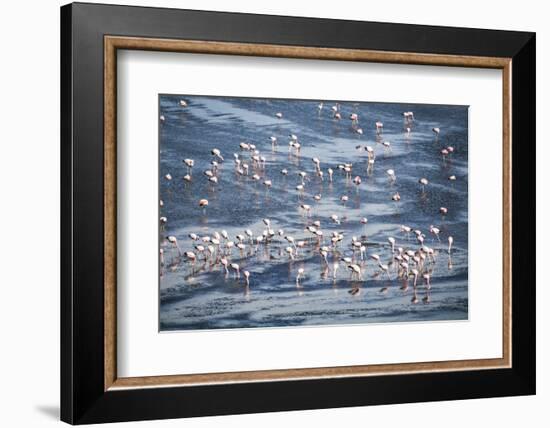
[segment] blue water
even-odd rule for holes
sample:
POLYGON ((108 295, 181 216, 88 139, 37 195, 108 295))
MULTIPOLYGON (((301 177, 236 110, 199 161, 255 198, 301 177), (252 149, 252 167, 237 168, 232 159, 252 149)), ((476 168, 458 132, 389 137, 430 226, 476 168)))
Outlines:
POLYGON ((159 241, 165 257, 160 267, 160 330, 171 330, 268 327, 446 320, 464 320, 468 318, 468 115, 467 106, 340 102, 341 121, 334 118, 330 107, 336 102, 324 100, 324 107, 319 113, 317 100, 296 100, 160 95, 160 114, 160 197, 163 203, 159 215, 167 217, 167 223, 160 227, 159 241), (306 242, 292 261, 285 252, 288 242, 276 234, 269 244, 244 242, 247 247, 243 251, 233 248, 228 262, 239 264, 241 275, 237 278, 233 269, 226 275, 216 253, 208 257, 195 249, 196 242, 187 237, 191 232, 203 237, 225 230, 233 241, 248 228, 256 238, 267 228, 261 220, 270 219, 272 229, 306 242), (394 237, 397 247, 415 251, 420 247, 413 234, 401 233, 401 224, 420 230, 426 235, 424 244, 435 250, 435 263, 424 263, 424 272, 431 274, 431 290, 419 276, 416 292, 413 287, 413 278, 399 280, 388 237, 394 237), (362 270, 362 279, 353 278, 342 261, 333 280, 333 263, 345 256, 352 257, 362 270), (219 163, 217 184, 210 183, 203 172, 212 168, 213 148, 219 149, 225 160, 219 163), (330 235, 334 230, 344 234, 343 241, 327 255, 328 268, 319 252, 319 245, 330 246, 330 235), (250 152, 239 149, 240 142, 252 143, 265 159, 265 165, 253 168, 250 152), (177 249, 165 239, 175 235, 182 251, 194 251, 198 258, 194 263, 179 255, 177 249), (361 176, 360 186, 351 183, 337 167, 343 163, 353 163, 351 177, 361 176), (349 245, 354 236, 366 246, 366 260, 362 261, 349 245), (322 245, 305 227, 320 220, 324 240, 322 245), (248 176, 240 176, 236 172, 233 153, 250 166, 248 176), (376 156, 373 168, 369 171, 366 151, 357 149, 357 145, 373 147, 376 156), (382 263, 389 265, 390 280, 369 255, 378 254, 382 263), (194 159, 190 183, 182 178, 188 171, 182 161, 186 158, 194 159), (290 134, 295 134, 301 147, 299 154, 289 149, 290 134), (357 133, 348 117, 352 112, 357 113, 362 134, 357 133), (324 181, 316 175, 312 157, 320 158, 324 181), (303 195, 295 189, 301 182, 298 171, 307 172, 303 195), (451 145, 455 151, 444 159, 440 150, 451 145), (404 111, 414 111, 414 122, 405 122, 404 111), (450 257, 446 252, 450 234, 455 239, 450 257), (429 231, 430 225, 438 226, 440 242, 429 231), (390 168, 395 170, 396 180, 392 183, 385 172, 390 168), (423 192, 418 180, 424 176, 430 181, 423 192), (306 217, 299 204, 308 204, 313 208, 306 217), (247 288, 242 273, 245 269, 250 272, 250 283, 247 288), (205 210, 199 208, 198 201, 204 198, 210 202, 205 210), (382 121, 384 125, 381 135, 376 132, 375 121, 382 121), (333 183, 328 182, 328 167, 334 170, 333 183), (339 215, 340 224, 330 221, 331 214, 339 215), (297 282, 298 269, 304 269, 304 277, 297 282), (433 126, 442 129, 438 138, 432 131, 433 126), (278 145, 272 146, 269 136, 277 137, 278 145), (398 203, 391 199, 396 192, 402 197, 398 203), (259 182, 250 178, 255 172, 262 177, 259 182), (267 178, 273 182, 269 190, 263 183, 267 178), (439 213, 440 206, 449 209, 445 216, 439 213), (344 194, 350 199, 344 205, 340 199, 344 194), (365 227, 360 221, 363 216, 369 220, 365 227), (279 173, 283 168, 288 170, 287 177, 279 173), (321 194, 320 202, 313 199, 315 194, 321 194), (188 106, 179 106, 183 98, 188 106), (415 293, 419 301, 412 302, 415 293))

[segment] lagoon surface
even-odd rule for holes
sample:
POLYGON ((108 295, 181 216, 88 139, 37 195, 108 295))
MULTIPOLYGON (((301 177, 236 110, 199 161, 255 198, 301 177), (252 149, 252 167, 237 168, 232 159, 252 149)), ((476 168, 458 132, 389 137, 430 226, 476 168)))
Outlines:
POLYGON ((468 319, 468 106, 339 102, 340 121, 330 108, 337 102, 324 100, 319 112, 319 101, 190 96, 186 95, 160 95, 160 167, 159 186, 162 203, 159 215, 168 219, 160 228, 159 241, 163 256, 160 266, 160 331, 179 330, 351 324, 468 319), (425 245, 434 251, 435 261, 426 260, 420 269, 411 258, 406 275, 394 256, 407 250, 417 252, 421 246, 413 230, 421 230, 425 245), (189 233, 211 238, 225 230, 230 239, 220 239, 220 245, 189 239, 189 233), (254 167, 251 151, 239 149, 240 142, 254 145, 264 160, 254 167), (210 182, 204 172, 212 169, 212 160, 218 160, 217 183, 210 182), (224 248, 228 240, 238 243, 238 234, 245 236, 243 250, 224 248), (195 262, 180 254, 167 237, 175 237, 182 252, 194 251, 195 262), (238 174, 234 154, 249 167, 249 175, 238 174), (319 220, 323 236, 318 238, 305 228, 319 220), (220 258, 239 265, 239 278, 232 268, 226 273, 220 258), (290 258, 287 248, 295 249, 284 236, 303 242, 290 258), (361 277, 351 274, 346 257, 361 268, 361 277), (364 259, 351 247, 352 237, 364 247, 364 259), (274 234, 268 243, 255 240, 270 228, 274 234), (330 240, 332 232, 339 232, 344 238, 333 247, 330 240), (367 145, 372 148, 376 159, 369 169, 367 145), (300 150, 289 148, 292 133, 297 137, 300 150), (350 178, 337 165, 352 163, 350 178), (302 181, 297 172, 306 172, 303 192, 295 189, 302 181), (195 164, 189 172, 182 160, 193 159, 195 164), (313 159, 319 158, 323 179, 318 174, 313 159), (330 247, 325 261, 319 250, 322 246, 330 247), (405 120, 403 112, 413 111, 415 120, 405 120), (444 157, 440 150, 452 145, 453 152, 444 157), (198 208, 200 199, 208 199, 207 209, 198 208), (420 271, 415 290, 412 269, 420 271), (418 180, 424 176, 430 183, 423 189, 418 180), (212 155, 213 148, 219 149, 224 161, 212 155), (450 257, 448 251, 448 236, 454 237, 450 257), (413 228, 409 234, 401 231, 401 224, 413 228), (425 272, 430 275, 430 289, 422 276, 425 272), (359 115, 357 125, 349 119, 352 113, 359 115), (386 172, 390 168, 396 172, 393 182, 386 172), (431 225, 439 229, 439 239, 430 230, 431 225), (384 122, 380 134, 376 129, 376 121, 384 122), (332 183, 328 179, 328 167, 334 170, 332 183), (362 182, 357 185, 350 180, 358 175, 362 182), (250 272, 248 287, 242 272, 250 272), (253 232, 253 243, 245 233, 247 229, 253 232), (395 238, 394 254, 388 239, 395 238), (273 146, 270 137, 275 135, 278 144, 273 146), (334 263, 340 265, 334 278, 334 263), (398 192, 401 201, 391 200, 398 192), (309 213, 299 206, 310 205, 309 213), (448 208, 444 216, 440 211, 441 207, 448 208), (440 128, 438 137, 431 129, 440 128), (190 171, 191 181, 183 180, 190 171), (271 179, 271 188, 263 184, 271 179), (330 220, 336 214, 339 222, 330 220), (269 228, 262 220, 270 220, 269 228), (379 265, 387 265, 387 273, 379 265))

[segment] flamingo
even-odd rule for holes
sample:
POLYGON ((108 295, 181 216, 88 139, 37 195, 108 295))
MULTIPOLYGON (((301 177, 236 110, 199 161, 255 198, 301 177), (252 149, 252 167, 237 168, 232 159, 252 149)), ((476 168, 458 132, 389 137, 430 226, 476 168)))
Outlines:
POLYGON ((214 148, 211 152, 215 157, 222 161, 224 161, 224 159, 219 149, 214 148))
POLYGON ((365 146, 365 150, 367 151, 367 154, 369 158, 374 158, 374 149, 370 146, 365 146))
POLYGON ((207 199, 200 199, 199 202, 199 207, 203 209, 203 214, 206 214, 206 207, 207 207, 209 203, 207 199))
POLYGON ((181 107, 187 107, 188 105, 186 101, 182 99, 179 103, 181 107))
POLYGON ((387 174, 391 182, 394 182, 396 180, 395 171, 392 169, 388 169, 387 171, 386 169, 386 174, 387 174))
POLYGON ((366 226, 368 222, 368 219, 366 217, 362 217, 360 220, 360 222, 364 227, 364 231, 366 235, 366 226))
POLYGON ((285 239, 294 246, 295 250, 296 248, 294 237, 286 235, 288 236, 285 236, 285 239))
POLYGON ((281 112, 277 112, 275 115, 278 119, 282 119, 283 115, 281 112))
POLYGON ((310 205, 306 204, 301 204, 300 207, 304 212, 304 214, 307 218, 310 215, 311 207, 310 205))
POLYGON ((310 233, 315 234, 317 230, 316 227, 312 226, 307 226, 305 230, 309 231, 310 233))
POLYGON ((301 241, 296 242, 294 253, 294 256, 298 256, 298 248, 304 248, 306 245, 306 241, 301 240, 301 241))
POLYGON ((418 181, 422 188, 422 193, 426 192, 425 191, 425 188, 428 184, 429 183, 427 178, 420 178, 419 181, 418 181))
MULTIPOLYGON (((199 254, 204 254, 205 248, 203 245, 197 244, 199 245, 195 245, 195 248, 199 254)), ((207 257, 205 253, 205 261, 207 257)))
POLYGON ((164 230, 165 225, 167 222, 167 217, 162 216, 162 218, 161 216, 159 220, 160 226, 160 230, 164 230))
POLYGON ((439 235, 440 233, 440 229, 431 225, 430 226, 429 231, 440 241, 439 235))
POLYGON ((240 269, 239 264, 235 263, 231 263, 230 266, 235 272, 235 278, 239 278, 240 276, 240 269))
POLYGON ((192 169, 194 165, 194 160, 192 159, 184 159, 183 162, 187 167, 187 172, 190 176, 191 175, 192 169))
POLYGON ((312 157, 312 162, 313 162, 317 171, 320 171, 320 162, 319 158, 315 157, 313 159, 312 157))
POLYGON ((389 244, 390 243, 392 255, 394 253, 395 243, 395 238, 391 237, 389 237, 388 240, 389 244))
POLYGON ((294 252, 295 250, 291 247, 289 246, 285 248, 285 252, 286 251, 288 255, 291 260, 294 260, 294 252))
POLYGON ((401 232, 406 233, 407 239, 408 240, 410 232, 412 231, 411 227, 405 225, 401 225, 400 228, 401 232))
POLYGON ((432 132, 436 135, 436 139, 439 136, 440 132, 440 128, 438 127, 434 127, 433 129, 432 127, 432 132))
POLYGON ((452 249, 452 247, 454 240, 452 236, 449 236, 448 239, 448 253, 450 256, 452 249))
POLYGON ((245 279, 246 287, 249 287, 249 282, 250 272, 246 270, 242 272, 244 273, 243 274, 245 279))
POLYGON ((174 236, 167 236, 166 239, 176 248, 177 248, 179 256, 182 256, 182 252, 179 246, 177 238, 174 236))
POLYGON ((339 112, 339 105, 337 102, 336 104, 331 107, 331 108, 333 112, 333 117, 340 120, 341 116, 339 112))
POLYGON ((389 268, 387 264, 378 263, 381 270, 387 274, 389 280, 391 280, 391 278, 389 274, 389 268))
POLYGON ((354 277, 357 277, 357 279, 362 280, 362 275, 361 268, 359 265, 355 264, 350 264, 349 266, 348 264, 348 269, 350 269, 351 273, 351 279, 353 280, 354 277))
POLYGON ((304 276, 304 268, 299 268, 298 271, 298 273, 296 277, 296 283, 297 287, 300 287, 300 281, 304 276))
POLYGON ((439 210, 442 215, 446 215, 448 213, 448 209, 445 207, 440 207, 440 209, 439 210))

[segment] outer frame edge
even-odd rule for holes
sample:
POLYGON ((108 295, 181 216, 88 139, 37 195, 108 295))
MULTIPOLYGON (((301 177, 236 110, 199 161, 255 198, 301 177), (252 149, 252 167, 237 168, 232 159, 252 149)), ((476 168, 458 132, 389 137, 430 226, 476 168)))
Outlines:
POLYGON ((60 418, 62 422, 75 423, 74 415, 73 338, 73 327, 72 250, 72 127, 72 60, 72 4, 60 7, 60 21, 61 25, 60 38, 60 127, 61 131, 60 152, 60 163, 61 167, 60 182, 61 190, 60 205, 60 228, 61 232, 60 259, 61 285, 60 320, 61 327, 60 342, 60 418))

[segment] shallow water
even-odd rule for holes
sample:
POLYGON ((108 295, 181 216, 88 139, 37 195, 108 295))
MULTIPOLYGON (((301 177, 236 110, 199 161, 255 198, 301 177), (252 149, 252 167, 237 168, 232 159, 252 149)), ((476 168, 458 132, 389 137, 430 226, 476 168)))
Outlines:
POLYGON ((169 220, 160 230, 159 241, 164 253, 164 265, 160 266, 160 330, 268 327, 468 319, 468 109, 464 106, 340 102, 342 120, 334 119, 330 108, 335 103, 325 101, 320 114, 317 108, 319 101, 161 95, 159 112, 166 119, 160 122, 160 193, 163 204, 159 212, 169 220), (267 244, 246 243, 243 252, 234 248, 227 258, 240 266, 240 277, 232 270, 226 275, 217 254, 210 257, 198 253, 188 235, 212 236, 215 231, 227 230, 230 241, 249 228, 256 238, 266 229, 264 218, 270 219, 272 229, 306 242, 292 261, 285 252, 288 242, 277 235, 267 244), (436 251, 435 263, 425 264, 431 276, 431 290, 420 277, 416 293, 419 302, 411 303, 414 295, 413 280, 397 279, 397 263, 393 263, 388 237, 395 237, 397 247, 414 250, 420 248, 413 232, 408 236, 399 230, 403 223, 426 234, 425 244, 436 251), (362 270, 362 279, 350 278, 350 272, 342 262, 333 280, 333 263, 344 256, 353 257, 362 270), (211 166, 213 148, 219 149, 224 157, 218 168, 218 184, 211 184, 203 173, 211 166), (344 240, 328 256, 328 267, 319 253, 319 245, 329 245, 332 231, 344 233, 344 240), (264 166, 253 169, 249 152, 240 150, 239 142, 253 143, 266 160, 264 166), (167 242, 166 236, 175 236, 182 251, 194 251, 199 259, 192 263, 179 256, 176 248, 167 242), (352 177, 360 176, 363 182, 357 187, 336 167, 342 163, 353 163, 352 177), (250 176, 236 175, 233 152, 250 165, 250 176), (353 235, 366 246, 366 260, 360 261, 359 252, 353 254, 350 244, 353 235), (324 234, 322 243, 304 228, 319 219, 324 234), (373 147, 376 157, 374 168, 367 170, 367 153, 356 149, 357 145, 373 147), (182 179, 188 171, 182 161, 186 158, 194 159, 191 183, 182 179), (357 133, 348 118, 351 112, 358 113, 363 135, 357 133), (378 253, 382 263, 389 264, 389 278, 369 256, 378 253), (289 152, 290 133, 297 135, 302 150, 289 152), (295 188, 301 181, 297 171, 306 171, 305 191, 301 195, 295 188), (316 175, 312 157, 320 158, 324 181, 316 175), (439 151, 450 144, 455 151, 444 160, 439 151), (414 122, 405 125, 403 111, 414 111, 414 122), (430 224, 440 228, 440 242, 429 231, 430 224), (454 240, 451 258, 447 252, 447 239, 451 234, 454 240), (374 124, 378 119, 384 123, 383 132, 378 136, 374 124), (204 211, 198 207, 198 200, 207 198, 210 204, 204 211), (394 168, 397 179, 391 183, 385 171, 394 168), (424 192, 418 182, 421 177, 428 177, 429 183, 424 192), (305 203, 312 207, 309 217, 298 207, 305 203), (242 273, 245 269, 250 272, 250 286, 246 286, 242 273), (304 268, 304 276, 297 285, 296 278, 299 268, 304 268), (328 182, 328 167, 334 170, 333 183, 328 182), (339 215, 340 225, 330 221, 331 214, 339 215), (274 182, 270 189, 263 185, 265 178, 274 182), (269 136, 277 136, 278 145, 272 146, 269 136), (390 199, 397 192, 402 196, 398 203, 390 199), (251 179, 254 172, 263 177, 259 182, 251 179), (440 215, 439 207, 448 208, 447 216, 440 215), (343 194, 350 198, 344 206, 340 199, 343 194), (358 221, 363 217, 369 218, 366 227, 358 221), (432 127, 442 128, 437 139, 432 127), (188 107, 180 107, 180 99, 187 100, 188 107), (279 173, 284 167, 289 171, 287 177, 279 173), (383 147, 383 140, 391 143, 391 149, 383 147), (312 198, 315 194, 322 195, 318 203, 312 198), (283 119, 276 118, 275 112, 283 112, 283 119), (456 175, 456 181, 449 181, 449 175, 456 175), (404 126, 412 128, 408 137, 404 126))

